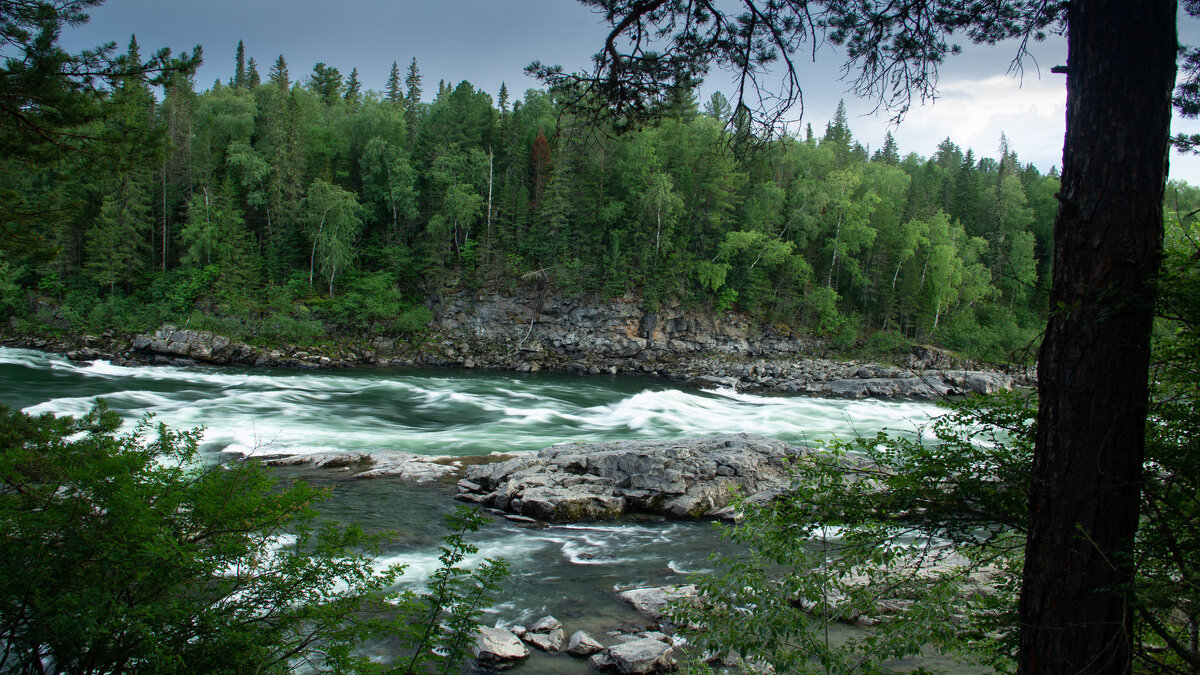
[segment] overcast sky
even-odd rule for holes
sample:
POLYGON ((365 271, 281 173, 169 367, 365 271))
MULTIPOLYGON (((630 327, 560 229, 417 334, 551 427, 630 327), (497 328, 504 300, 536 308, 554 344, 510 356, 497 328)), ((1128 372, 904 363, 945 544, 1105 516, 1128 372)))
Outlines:
MULTIPOLYGON (((236 43, 244 39, 247 57, 254 57, 263 76, 280 53, 287 59, 292 79, 305 78, 318 60, 347 74, 356 66, 364 88, 382 90, 393 60, 404 69, 414 56, 424 78, 423 88, 428 101, 441 79, 456 84, 464 79, 495 96, 502 81, 515 96, 538 83, 523 74, 523 68, 536 59, 572 70, 586 69, 606 30, 599 17, 572 0, 220 0, 111 0, 92 10, 90 23, 64 32, 62 43, 72 51, 111 40, 124 47, 133 33, 145 53, 166 45, 179 52, 201 44, 205 59, 196 79, 200 90, 233 75, 236 43)), ((810 122, 819 135, 841 98, 845 98, 856 139, 875 150, 891 128, 903 152, 931 156, 939 140, 949 137, 964 149, 973 148, 978 156, 996 156, 1001 131, 1023 162, 1032 162, 1044 172, 1061 164, 1065 101, 1065 76, 1050 74, 1051 67, 1065 62, 1065 41, 1056 40, 1034 46, 1035 61, 1027 61, 1023 78, 1006 75, 1015 47, 969 47, 942 67, 937 101, 912 109, 899 128, 890 126, 888 113, 871 114, 872 102, 856 100, 839 79, 841 55, 828 45, 803 66, 804 122, 810 122)), ((1200 186, 1200 158, 1171 153, 1171 176, 1200 186)), ((713 72, 701 95, 716 89, 733 90, 723 72, 713 72)), ((1177 120, 1174 131, 1199 132, 1200 124, 1177 120)), ((1181 29, 1193 36, 1192 26, 1181 24, 1181 29)))

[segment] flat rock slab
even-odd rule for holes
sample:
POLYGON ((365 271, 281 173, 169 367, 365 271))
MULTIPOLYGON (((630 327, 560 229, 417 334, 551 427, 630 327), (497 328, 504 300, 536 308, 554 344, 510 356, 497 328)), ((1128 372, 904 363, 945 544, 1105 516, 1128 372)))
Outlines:
POLYGON ((735 495, 774 494, 789 487, 789 462, 814 450, 750 434, 732 434, 672 441, 620 441, 589 443, 575 442, 557 444, 534 454, 522 455, 503 462, 466 467, 459 489, 461 498, 491 507, 552 523, 616 518, 628 512, 655 513, 677 518, 698 518, 718 516, 735 495))
POLYGON ((342 452, 284 455, 248 456, 263 460, 268 466, 311 466, 315 468, 345 468, 353 471, 354 478, 367 478, 383 476, 393 476, 420 483, 436 482, 459 471, 459 467, 440 462, 439 458, 395 451, 361 452, 342 452))

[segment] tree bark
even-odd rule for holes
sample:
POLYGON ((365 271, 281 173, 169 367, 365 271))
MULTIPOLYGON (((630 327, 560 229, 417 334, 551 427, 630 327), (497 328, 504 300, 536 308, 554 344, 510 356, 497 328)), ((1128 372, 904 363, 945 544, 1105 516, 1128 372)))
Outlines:
POLYGON ((1175 0, 1073 0, 1068 7, 1067 123, 1059 213, 1056 220, 1050 318, 1038 361, 1040 401, 1030 503, 1030 523, 1020 607, 1020 673, 1130 673, 1133 611, 1126 592, 1135 572, 1131 553, 1138 522, 1146 411, 1150 334, 1155 296, 1153 284, 1162 256, 1162 212, 1176 55, 1175 0))

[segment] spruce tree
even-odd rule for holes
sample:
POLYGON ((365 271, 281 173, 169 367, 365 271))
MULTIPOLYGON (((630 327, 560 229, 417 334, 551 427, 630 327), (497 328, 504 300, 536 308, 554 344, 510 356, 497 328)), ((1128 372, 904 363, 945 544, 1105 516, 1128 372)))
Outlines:
POLYGON ((497 106, 502 117, 508 114, 509 93, 507 89, 506 84, 502 82, 498 95, 497 102, 497 106))
POLYGON ((268 76, 270 82, 278 87, 282 93, 286 93, 290 87, 288 68, 286 61, 281 53, 269 71, 268 76))
POLYGON ((236 70, 231 82, 231 86, 236 89, 244 89, 247 85, 245 50, 243 41, 239 40, 236 52, 236 70))
POLYGON ((352 106, 357 106, 361 99, 361 85, 358 78, 357 68, 355 66, 352 70, 347 80, 345 88, 344 100, 352 106))
POLYGON ((114 179, 102 202, 99 215, 86 234, 88 258, 85 267, 89 276, 99 285, 107 286, 111 293, 117 284, 129 284, 145 266, 149 231, 152 227, 150 195, 137 172, 125 172, 114 179))
POLYGON ((252 57, 248 60, 247 69, 247 88, 253 90, 261 84, 261 79, 255 59, 252 57))
POLYGON ((405 99, 405 114, 411 125, 416 119, 419 105, 421 100, 422 91, 421 87, 422 77, 419 71, 415 56, 411 61, 406 74, 404 82, 407 89, 405 99))
POLYGON ((324 62, 319 62, 313 66, 313 73, 310 77, 310 87, 327 105, 331 105, 341 97, 343 84, 341 75, 338 69, 326 66, 324 62))
POLYGON ((398 105, 403 103, 402 84, 397 62, 393 61, 388 79, 386 84, 385 99, 390 103, 398 105))
POLYGON ((885 136, 883 147, 874 154, 871 160, 881 162, 893 166, 899 164, 898 146, 891 132, 889 130, 885 136))

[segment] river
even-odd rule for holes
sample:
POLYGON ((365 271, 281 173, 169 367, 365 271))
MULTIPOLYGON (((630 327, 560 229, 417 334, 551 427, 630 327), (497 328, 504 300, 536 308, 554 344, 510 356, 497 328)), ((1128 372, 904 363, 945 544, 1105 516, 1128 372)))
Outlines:
MULTIPOLYGON (((214 460, 222 451, 307 453, 341 450, 399 450, 431 455, 479 455, 497 451, 536 450, 563 440, 668 439, 717 433, 750 432, 802 444, 882 430, 909 432, 939 410, 929 403, 828 400, 804 397, 751 395, 723 389, 702 390, 655 378, 404 369, 316 371, 116 366, 104 361, 78 362, 36 351, 0 348, 0 402, 32 413, 83 414, 100 397, 131 426, 146 413, 175 428, 206 427, 201 452, 214 460)), ((513 568, 502 595, 486 620, 521 624, 551 613, 561 620, 569 633, 580 628, 600 632, 623 622, 638 622, 640 617, 616 598, 613 591, 635 586, 686 582, 688 574, 710 569, 709 555, 728 548, 710 523, 649 519, 529 529, 500 519, 475 538, 482 556, 505 558, 513 568)), ((336 489, 324 512, 335 519, 360 523, 365 529, 396 531, 382 561, 407 563, 406 583, 420 583, 436 565, 438 537, 443 533, 440 516, 455 507, 448 491, 408 484, 395 479, 345 480, 337 472, 288 469, 281 475, 300 475, 336 489)), ((565 657, 537 656, 518 668, 521 674, 587 672, 586 667, 565 657)))

